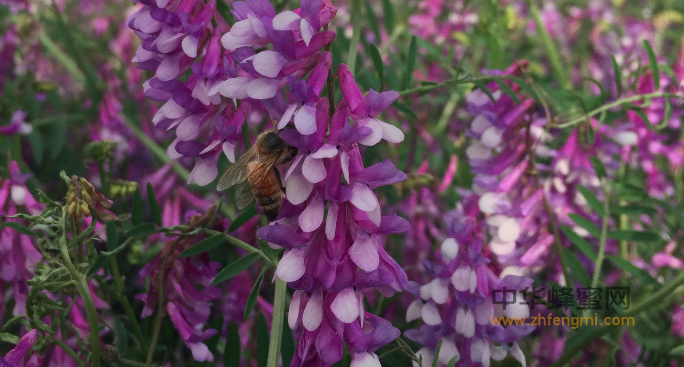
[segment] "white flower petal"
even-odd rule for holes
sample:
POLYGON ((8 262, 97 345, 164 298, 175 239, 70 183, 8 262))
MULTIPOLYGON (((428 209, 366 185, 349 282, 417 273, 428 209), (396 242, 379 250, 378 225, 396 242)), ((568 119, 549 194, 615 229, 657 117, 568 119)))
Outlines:
POLYGON ((320 291, 316 291, 308 301, 303 312, 302 320, 304 326, 306 330, 313 331, 317 329, 320 325, 322 321, 323 315, 323 293, 320 291))
POLYGON ((356 320, 359 314, 358 300, 352 287, 348 287, 337 294, 331 305, 331 310, 339 320, 345 323, 350 323, 356 320))
POLYGON ((454 238, 448 238, 441 244, 440 252, 444 261, 448 263, 456 258, 459 249, 459 245, 454 238))
POLYGON ((274 29, 279 30, 295 30, 299 24, 297 22, 301 17, 297 14, 291 11, 283 11, 275 16, 272 21, 274 29))
POLYGON ((294 119, 294 123, 297 130, 303 135, 310 135, 316 132, 316 110, 315 106, 308 104, 304 104, 295 115, 294 119))
POLYGON ((302 172, 305 178, 311 182, 316 183, 320 182, 324 180, 327 174, 323 160, 312 157, 312 155, 308 155, 304 160, 302 167, 302 172))
POLYGON ((422 318, 427 325, 438 325, 442 323, 442 319, 436 306, 433 302, 427 302, 422 308, 421 314, 422 318))
POLYGON ((293 294, 289 308, 288 313, 288 324, 291 329, 294 329, 297 323, 299 315, 300 309, 300 304, 302 296, 304 292, 300 290, 296 290, 293 294))
POLYGON ((417 319, 421 317, 422 313, 423 302, 419 299, 412 302, 407 309, 406 314, 406 322, 410 322, 417 319))
POLYGON ((352 192, 352 196, 350 202, 355 206, 361 210, 368 212, 376 208, 379 204, 377 198, 371 189, 367 185, 362 183, 356 182, 353 187, 352 192))
POLYGON ((358 233, 354 244, 349 249, 349 255, 352 260, 358 267, 367 272, 371 272, 377 269, 379 262, 378 243, 374 236, 364 233, 358 233))
POLYGON ((278 264, 276 272, 277 277, 286 282, 292 282, 298 280, 304 275, 305 269, 305 248, 294 248, 285 252, 278 264))

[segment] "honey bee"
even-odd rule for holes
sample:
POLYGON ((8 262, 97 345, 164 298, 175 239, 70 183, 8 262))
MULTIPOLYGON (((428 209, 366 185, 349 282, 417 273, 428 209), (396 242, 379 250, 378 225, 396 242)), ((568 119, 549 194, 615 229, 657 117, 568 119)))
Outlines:
POLYGON ((222 191, 234 185, 239 184, 236 191, 237 205, 239 209, 244 209, 254 198, 269 220, 274 220, 279 213, 282 204, 281 191, 285 193, 285 188, 282 183, 281 176, 276 164, 285 164, 291 162, 297 154, 298 149, 285 142, 279 135, 276 128, 262 133, 258 136, 254 145, 250 148, 230 166, 220 179, 217 186, 217 191, 222 191))

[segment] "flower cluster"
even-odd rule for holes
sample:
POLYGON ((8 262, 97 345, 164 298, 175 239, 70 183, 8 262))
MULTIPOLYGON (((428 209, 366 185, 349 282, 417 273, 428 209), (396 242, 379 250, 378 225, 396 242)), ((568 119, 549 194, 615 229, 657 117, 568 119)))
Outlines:
POLYGON ((505 275, 501 279, 488 268, 490 261, 482 254, 486 233, 485 223, 478 219, 480 211, 477 194, 463 198, 457 209, 447 214, 445 219, 450 237, 442 243, 440 251, 442 259, 440 263, 424 262, 424 268, 435 278, 423 285, 410 281, 407 290, 419 298, 408 307, 406 317, 407 322, 422 318, 424 324, 419 328, 406 331, 406 336, 424 346, 418 353, 424 366, 431 366, 436 357, 438 366, 444 366, 455 358, 461 366, 490 366, 490 359, 501 360, 509 353, 525 366, 525 358, 516 341, 533 330, 534 326, 521 326, 517 325, 505 327, 491 323, 493 317, 525 318, 529 316, 528 305, 515 303, 502 307, 502 303, 510 302, 515 291, 520 291, 532 284, 533 280, 515 275, 505 275), (441 341, 439 355, 435 356, 435 350, 441 341))
MULTIPOLYGON (((151 316, 155 311, 155 307, 159 307, 160 312, 167 313, 176 329, 185 343, 190 349, 195 360, 200 361, 213 361, 214 357, 207 347, 202 341, 216 334, 218 330, 212 329, 203 330, 202 325, 207 322, 211 311, 211 301, 219 299, 222 293, 220 289, 210 285, 220 264, 209 260, 208 252, 196 257, 184 258, 177 257, 181 252, 203 239, 203 235, 177 237, 169 240, 155 258, 140 271, 141 276, 151 278, 148 294, 140 294, 135 297, 145 303, 142 313, 142 317, 151 316)), ((216 208, 212 207, 203 215, 191 212, 186 213, 186 220, 190 227, 189 231, 202 227, 223 231, 225 226, 223 222, 215 220, 216 208)))
POLYGON ((393 142, 403 141, 403 134, 395 127, 377 119, 377 115, 399 97, 396 92, 370 92, 364 98, 346 65, 342 64, 338 71, 343 97, 330 119, 328 100, 322 97, 315 104, 315 131, 305 135, 298 128, 281 131, 281 137, 299 150, 285 177, 287 198, 279 215, 273 223, 258 230, 257 235, 272 244, 286 249, 275 274, 295 289, 288 316, 289 325, 300 335, 292 365, 332 365, 342 358, 344 339, 350 349, 354 365, 363 361, 378 361, 374 351, 398 337, 400 332, 387 321, 364 311, 364 291, 373 288, 388 296, 405 288, 407 280, 406 274, 379 244, 377 235, 405 232, 409 227, 407 221, 395 215, 382 216, 379 201, 372 189, 398 182, 407 177, 388 160, 364 168, 358 145, 373 145, 383 139, 393 142))
MULTIPOLYGON (((32 237, 21 233, 10 227, 0 228, 0 276, 2 280, 0 284, 1 293, 0 297, 4 298, 8 294, 12 294, 15 305, 13 313, 15 316, 25 314, 25 301, 29 289, 25 282, 33 276, 33 266, 41 260, 42 255, 35 249, 32 237), (12 284, 11 289, 3 289, 6 281, 12 284)), ((16 161, 11 161, 9 168, 9 177, 1 181, 0 192, 0 215, 9 216, 26 212, 32 215, 36 215, 42 212, 44 208, 43 204, 37 202, 28 190, 25 184, 30 175, 22 174, 16 161)), ((6 218, 2 217, 3 221, 23 223, 21 219, 6 218)), ((0 308, 1 314, 5 314, 4 306, 10 303, 5 299, 0 308)))
POLYGON ((168 148, 170 158, 195 157, 197 161, 189 180, 203 186, 214 180, 218 173, 216 165, 219 155, 223 152, 231 162, 235 160, 235 144, 241 137, 240 130, 251 109, 266 108, 274 119, 295 116, 295 124, 304 133, 312 134, 312 107, 326 80, 316 76, 330 69, 330 54, 319 51, 334 40, 334 31, 320 31, 335 14, 335 8, 318 0, 303 1, 300 9, 277 14, 269 1, 263 0, 232 3, 233 14, 238 20, 227 33, 228 26, 215 10, 215 2, 204 3, 189 0, 177 2, 159 1, 144 2, 144 6, 128 19, 128 24, 144 41, 134 57, 140 68, 154 71, 156 76, 145 83, 145 94, 153 100, 165 102, 152 119, 156 126, 167 130, 175 129, 177 138, 168 148), (278 91, 289 83, 294 96, 287 111, 274 112, 287 103, 278 91), (305 85, 295 84, 317 65, 322 65, 319 72, 314 71, 305 85), (184 83, 178 78, 192 67, 192 73, 184 83), (230 98, 244 100, 238 107, 230 98), (262 49, 270 45, 272 49, 262 49))

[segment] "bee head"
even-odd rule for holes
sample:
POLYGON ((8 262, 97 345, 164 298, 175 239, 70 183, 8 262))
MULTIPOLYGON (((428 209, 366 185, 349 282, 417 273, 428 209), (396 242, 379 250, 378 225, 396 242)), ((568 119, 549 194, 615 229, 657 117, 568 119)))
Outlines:
POLYGON ((265 147, 268 152, 273 153, 278 152, 283 149, 284 142, 282 138, 275 132, 269 132, 264 135, 263 142, 265 147))

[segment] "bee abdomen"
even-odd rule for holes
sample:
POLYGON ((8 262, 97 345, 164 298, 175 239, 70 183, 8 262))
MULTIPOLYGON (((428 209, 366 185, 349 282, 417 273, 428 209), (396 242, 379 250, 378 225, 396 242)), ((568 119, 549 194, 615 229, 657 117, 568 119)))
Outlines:
POLYGON ((270 220, 274 220, 278 215, 282 204, 282 200, 279 194, 278 196, 274 197, 269 197, 257 198, 257 202, 266 216, 270 220))

